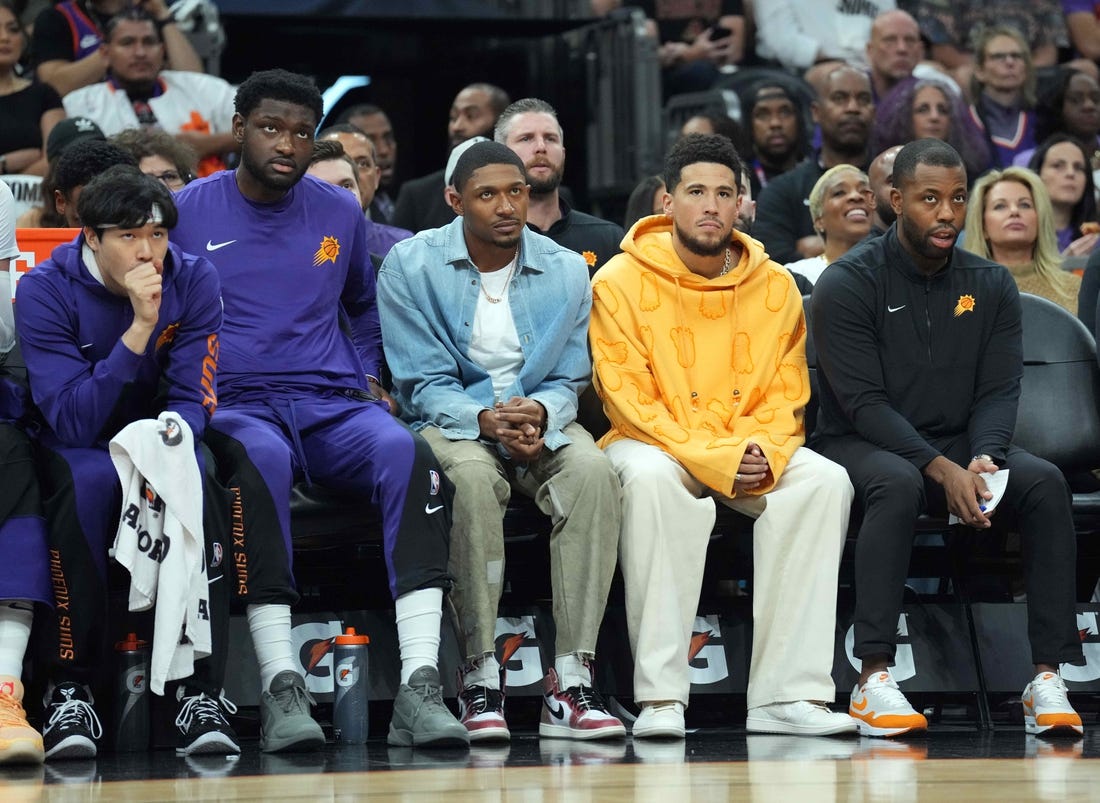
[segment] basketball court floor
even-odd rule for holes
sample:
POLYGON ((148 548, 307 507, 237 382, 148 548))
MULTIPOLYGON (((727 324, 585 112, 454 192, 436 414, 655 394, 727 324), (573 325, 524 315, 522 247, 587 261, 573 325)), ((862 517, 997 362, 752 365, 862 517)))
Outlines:
POLYGON ((709 728, 692 732, 684 742, 625 742, 588 744, 541 739, 532 731, 515 733, 511 744, 474 747, 467 751, 431 751, 388 747, 381 738, 361 746, 331 744, 315 755, 261 755, 255 742, 246 740, 241 758, 177 758, 170 749, 140 754, 105 754, 96 761, 55 763, 35 768, 0 768, 0 802, 13 803, 36 801, 345 801, 361 799, 441 802, 460 801, 642 801, 662 803, 685 801, 931 801, 1100 800, 1100 728, 1087 721, 1084 739, 1048 741, 1025 735, 1022 729, 1004 728, 989 733, 956 727, 934 728, 928 737, 904 741, 747 735, 742 729, 709 728))

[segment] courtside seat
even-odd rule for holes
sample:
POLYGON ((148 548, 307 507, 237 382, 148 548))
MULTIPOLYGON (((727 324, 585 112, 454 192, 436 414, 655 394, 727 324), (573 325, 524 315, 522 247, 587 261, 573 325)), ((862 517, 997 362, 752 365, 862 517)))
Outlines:
POLYGON ((1050 300, 1022 293, 1024 372, 1014 441, 1020 446, 1058 466, 1069 477, 1073 491, 1073 508, 1078 530, 1100 528, 1100 491, 1090 472, 1100 467, 1100 370, 1094 338, 1077 318, 1050 300))

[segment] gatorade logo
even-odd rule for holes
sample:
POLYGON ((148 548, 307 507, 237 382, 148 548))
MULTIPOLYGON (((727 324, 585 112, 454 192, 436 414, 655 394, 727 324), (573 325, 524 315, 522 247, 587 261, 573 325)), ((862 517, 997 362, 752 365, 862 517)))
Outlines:
POLYGON ((358 682, 359 676, 359 668, 357 662, 354 658, 347 658, 336 667, 335 674, 335 680, 337 685, 343 687, 349 687, 353 686, 358 682))
POLYGON ((534 627, 534 616, 527 615, 519 617, 499 617, 496 621, 496 634, 495 643, 498 663, 506 670, 506 682, 508 689, 541 684, 544 676, 541 653, 534 627))
POLYGON ((1096 611, 1076 614, 1078 632, 1082 643, 1082 648, 1086 661, 1085 665, 1079 666, 1068 664, 1060 664, 1060 671, 1063 678, 1067 681, 1082 683, 1100 679, 1100 629, 1098 625, 1096 611))
POLYGON ((726 679, 729 674, 725 650, 717 615, 710 615, 703 617, 697 616, 694 621, 688 655, 690 681, 694 685, 709 685, 726 679))
POLYGON ((334 638, 343 632, 340 620, 324 622, 304 622, 291 629, 292 648, 297 657, 308 690, 313 693, 322 694, 331 694, 333 687, 333 658, 331 650, 334 638))
MULTIPOLYGON (((896 635, 897 639, 895 659, 895 664, 891 669, 891 673, 895 680, 900 682, 912 678, 917 674, 911 642, 909 638, 907 619, 907 614, 903 612, 899 616, 896 635)), ((850 664, 858 673, 861 669, 862 662, 854 656, 854 625, 848 628, 845 637, 845 652, 850 664)))
POLYGON ((145 665, 143 664, 129 670, 126 675, 125 680, 126 688, 129 693, 133 695, 141 695, 146 691, 147 683, 147 671, 145 665))

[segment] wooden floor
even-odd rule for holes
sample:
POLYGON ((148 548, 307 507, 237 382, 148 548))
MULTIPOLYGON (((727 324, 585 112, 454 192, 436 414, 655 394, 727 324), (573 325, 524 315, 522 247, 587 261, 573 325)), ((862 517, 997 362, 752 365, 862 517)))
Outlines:
POLYGON ((210 801, 337 801, 363 798, 408 801, 645 801, 660 803, 689 800, 818 801, 923 801, 1100 800, 1100 769, 1091 762, 1031 762, 1007 759, 941 759, 922 762, 742 762, 698 764, 541 767, 522 768, 402 771, 383 773, 355 773, 106 782, 90 786, 26 784, 0 787, 5 803, 85 800, 152 801, 165 800, 210 801))
POLYGON ((239 761, 208 759, 184 761, 166 751, 153 757, 112 758, 36 768, 0 770, 0 801, 205 801, 340 801, 366 799, 444 803, 467 801, 547 801, 676 803, 680 801, 925 801, 1100 800, 1100 764, 1089 740, 1047 744, 1018 732, 979 738, 951 735, 911 743, 743 736, 691 737, 684 743, 598 747, 548 746, 533 736, 516 738, 511 747, 476 748, 469 753, 428 754, 376 745, 350 749, 331 746, 313 758, 261 756, 247 749, 239 761), (991 755, 1011 756, 999 758, 934 757, 938 755, 991 755), (142 775, 163 777, 108 780, 142 775))

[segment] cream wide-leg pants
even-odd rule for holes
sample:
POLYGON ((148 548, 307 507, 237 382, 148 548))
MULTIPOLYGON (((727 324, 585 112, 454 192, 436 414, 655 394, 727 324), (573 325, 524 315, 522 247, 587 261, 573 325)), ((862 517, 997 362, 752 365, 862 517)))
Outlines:
POLYGON ((663 449, 629 439, 607 445, 605 452, 618 473, 623 487, 623 521, 620 542, 620 564, 625 584, 628 631, 635 662, 634 695, 639 703, 670 699, 688 704, 690 685, 688 654, 692 626, 697 612, 708 542, 715 522, 715 500, 753 517, 753 639, 747 699, 747 708, 800 700, 834 701, 835 689, 832 677, 838 572, 854 491, 843 468, 806 448, 798 448, 776 486, 764 496, 725 497, 715 495, 663 449))

